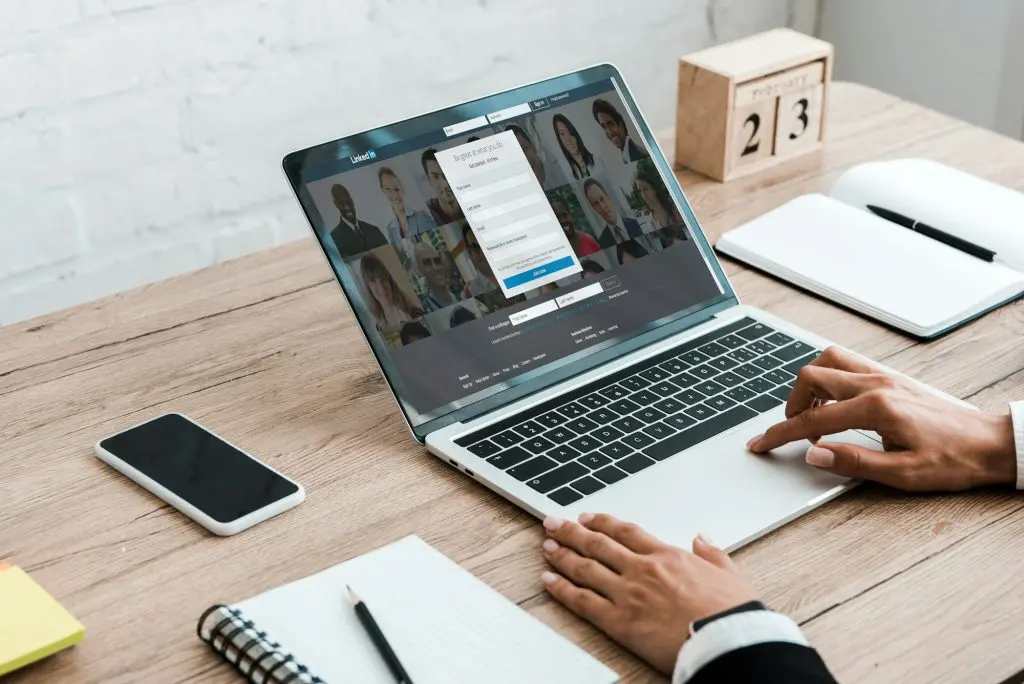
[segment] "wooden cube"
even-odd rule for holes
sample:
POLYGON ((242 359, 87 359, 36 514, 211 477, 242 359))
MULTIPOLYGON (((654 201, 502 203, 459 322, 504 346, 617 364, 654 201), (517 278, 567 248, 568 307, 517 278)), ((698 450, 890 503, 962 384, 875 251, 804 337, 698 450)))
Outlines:
POLYGON ((828 88, 831 78, 833 49, 830 43, 787 29, 777 29, 680 58, 675 160, 676 168, 690 168, 721 181, 754 172, 798 155, 820 149, 824 135, 828 88))

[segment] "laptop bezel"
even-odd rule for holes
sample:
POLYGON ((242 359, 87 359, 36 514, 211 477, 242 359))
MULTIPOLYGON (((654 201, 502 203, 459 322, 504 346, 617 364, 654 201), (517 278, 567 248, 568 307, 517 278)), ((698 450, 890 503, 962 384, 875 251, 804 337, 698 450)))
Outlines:
POLYGON ((603 63, 508 89, 349 135, 289 153, 282 159, 282 167, 299 205, 361 331, 410 431, 421 444, 427 435, 457 422, 467 422, 654 343, 684 332, 709 320, 723 311, 738 305, 739 301, 674 174, 618 68, 610 63, 603 63), (674 320, 630 337, 602 350, 545 372, 540 375, 416 425, 411 422, 381 355, 387 351, 375 345, 325 247, 316 227, 320 217, 311 215, 301 195, 305 191, 302 170, 309 161, 323 162, 364 149, 373 149, 422 133, 422 118, 451 113, 452 123, 482 115, 506 105, 498 99, 528 101, 553 93, 607 80, 613 80, 659 170, 667 181, 666 185, 682 209, 683 219, 722 290, 722 294, 707 301, 704 306, 674 320), (400 129, 419 124, 407 133, 400 129))

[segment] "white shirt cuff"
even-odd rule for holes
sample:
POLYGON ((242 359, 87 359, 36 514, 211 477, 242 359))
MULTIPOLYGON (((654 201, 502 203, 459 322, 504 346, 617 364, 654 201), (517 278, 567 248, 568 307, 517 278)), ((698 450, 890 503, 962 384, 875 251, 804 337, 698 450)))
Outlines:
POLYGON ((675 665, 672 684, 684 684, 702 668, 725 653, 761 643, 791 643, 803 646, 810 645, 797 624, 786 615, 766 610, 760 610, 733 614, 718 619, 704 626, 682 646, 675 665))
POLYGON ((1014 436, 1016 453, 1017 476, 1016 487, 1020 490, 1024 490, 1024 402, 1016 402, 1010 404, 1010 410, 1014 436))

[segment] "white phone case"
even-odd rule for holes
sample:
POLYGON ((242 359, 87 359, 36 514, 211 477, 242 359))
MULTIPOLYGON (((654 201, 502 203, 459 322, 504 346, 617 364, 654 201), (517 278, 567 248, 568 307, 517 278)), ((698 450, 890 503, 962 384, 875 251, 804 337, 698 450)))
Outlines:
MULTIPOLYGON (((114 435, 103 438, 95 444, 94 450, 97 457, 210 531, 219 536, 231 536, 287 510, 302 502, 305 497, 304 489, 300 484, 259 460, 221 436, 181 413, 173 412, 169 415, 180 416, 223 441, 297 487, 296 492, 251 513, 230 522, 222 522, 215 520, 204 512, 175 494, 156 481, 119 458, 101 446, 102 442, 114 435)), ((121 432, 125 432, 156 419, 152 418, 121 432)))

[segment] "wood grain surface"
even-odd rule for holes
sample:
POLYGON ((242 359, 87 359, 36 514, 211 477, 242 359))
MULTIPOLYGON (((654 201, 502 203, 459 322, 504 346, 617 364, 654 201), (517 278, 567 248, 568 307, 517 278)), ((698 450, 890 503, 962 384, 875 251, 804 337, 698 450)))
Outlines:
MULTIPOLYGON (((626 682, 663 681, 646 666, 548 600, 540 585, 542 532, 537 521, 428 455, 410 436, 312 238, 0 330, 0 556, 24 567, 87 626, 82 645, 6 678, 4 682, 235 682, 237 677, 194 637, 195 618, 210 603, 234 601, 317 571, 410 533, 420 535, 499 591, 616 669, 626 682), (169 409, 187 413, 303 483, 309 496, 303 505, 233 538, 216 538, 94 458, 91 445, 99 438, 169 409)), ((1006 490, 935 496, 910 495, 866 485, 741 550, 737 556, 770 605, 798 619, 842 682, 1001 682, 1024 669, 1021 635, 1024 607, 1020 565, 1024 552, 1024 498, 1006 490)), ((801 194, 828 191, 842 170, 871 159, 917 156, 935 159, 1018 189, 1024 189, 1024 145, 864 87, 837 82, 832 88, 829 134, 825 150, 724 185, 684 172, 678 174, 710 238, 801 194)), ((744 302, 766 309, 993 412, 1005 411, 1006 401, 1024 398, 1024 302, 1005 307, 937 341, 924 345, 727 260, 725 268, 744 302)))

